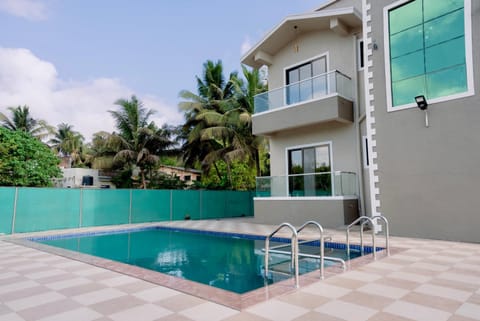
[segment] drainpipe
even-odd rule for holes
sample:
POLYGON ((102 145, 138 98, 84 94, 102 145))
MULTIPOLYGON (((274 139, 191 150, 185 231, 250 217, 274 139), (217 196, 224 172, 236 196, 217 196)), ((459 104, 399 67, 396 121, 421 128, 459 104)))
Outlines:
POLYGON ((358 79, 358 62, 357 53, 358 35, 354 33, 352 37, 354 52, 353 58, 354 72, 353 80, 355 101, 354 104, 354 112, 355 134, 355 142, 356 159, 358 178, 357 182, 358 184, 359 197, 360 207, 360 216, 366 215, 365 211, 364 192, 364 188, 363 167, 361 153, 361 137, 360 124, 359 109, 360 105, 359 102, 358 79))

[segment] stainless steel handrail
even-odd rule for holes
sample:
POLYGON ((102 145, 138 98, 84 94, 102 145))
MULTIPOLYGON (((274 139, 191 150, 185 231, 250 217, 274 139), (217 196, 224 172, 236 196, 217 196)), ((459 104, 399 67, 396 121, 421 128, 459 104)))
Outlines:
POLYGON ((383 221, 385 225, 385 236, 386 242, 385 240, 387 255, 390 255, 389 242, 389 233, 388 220, 383 216, 377 216, 373 217, 361 216, 354 221, 349 225, 347 226, 346 233, 346 239, 347 255, 350 255, 350 229, 356 224, 360 223, 360 249, 363 254, 364 248, 364 241, 363 234, 364 236, 363 230, 365 224, 370 223, 372 234, 372 238, 373 256, 376 260, 376 254, 377 250, 376 246, 375 227, 375 222, 378 218, 383 221))
POLYGON ((299 278, 298 255, 298 235, 297 231, 294 226, 286 222, 279 225, 276 230, 271 233, 265 240, 265 260, 264 267, 265 271, 264 272, 266 277, 268 276, 269 254, 270 249, 269 248, 269 243, 271 238, 278 232, 285 227, 288 227, 292 231, 291 244, 291 267, 294 271, 295 281, 295 287, 298 288, 299 286, 299 278))
POLYGON ((298 230, 297 228, 297 234, 301 232, 305 227, 309 225, 313 225, 317 227, 319 229, 320 239, 319 238, 320 244, 320 275, 321 279, 324 279, 324 230, 322 226, 317 222, 313 221, 308 221, 302 225, 298 230))

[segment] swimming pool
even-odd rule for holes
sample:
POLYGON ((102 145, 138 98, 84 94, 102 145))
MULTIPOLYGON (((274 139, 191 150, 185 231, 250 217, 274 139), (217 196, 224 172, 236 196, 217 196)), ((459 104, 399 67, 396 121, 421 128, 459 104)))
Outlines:
MULTIPOLYGON (((261 250, 264 246, 264 237, 251 235, 197 231, 174 228, 154 227, 134 230, 120 231, 96 234, 84 235, 51 236, 32 240, 40 243, 145 268, 179 278, 185 279, 241 294, 263 287, 268 284, 283 280, 288 277, 280 273, 270 273, 268 278, 264 278, 263 265, 264 254, 261 250)), ((358 252, 352 250, 351 257, 347 257, 344 246, 327 242, 326 247, 330 247, 326 255, 349 259, 360 256, 358 252)), ((300 275, 319 268, 318 260, 305 258, 300 261, 300 275)), ((282 266, 287 266, 290 258, 284 255, 272 255, 273 265, 282 266)), ((301 252, 313 252, 319 246, 302 246, 301 252)), ((288 242, 284 239, 274 239, 278 242, 288 242)))

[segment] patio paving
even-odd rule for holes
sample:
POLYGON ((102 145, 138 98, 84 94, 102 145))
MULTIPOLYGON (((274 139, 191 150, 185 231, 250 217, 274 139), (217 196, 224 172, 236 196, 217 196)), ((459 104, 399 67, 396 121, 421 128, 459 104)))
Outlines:
MULTIPOLYGON (((402 250, 392 251, 392 255, 360 266, 352 266, 348 271, 310 284, 238 310, 130 276, 96 266, 9 242, 13 237, 4 237, 0 242, 0 320, 49 320, 53 321, 126 320, 143 321, 166 320, 215 321, 297 321, 318 320, 333 321, 346 320, 359 321, 368 320, 465 321, 480 320, 480 244, 465 243, 391 237, 391 247, 402 250)), ((161 223, 169 226, 266 235, 272 231, 272 226, 252 224, 245 220, 222 220, 218 221, 188 221, 161 223)), ((335 240, 344 242, 344 232, 327 231, 335 240)), ((378 246, 384 244, 380 237, 378 246)))

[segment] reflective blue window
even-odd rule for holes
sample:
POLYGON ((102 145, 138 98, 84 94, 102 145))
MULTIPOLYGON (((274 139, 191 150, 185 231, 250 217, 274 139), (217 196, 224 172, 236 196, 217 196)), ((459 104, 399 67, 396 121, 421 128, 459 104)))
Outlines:
POLYGON ((391 89, 393 107, 412 103, 415 96, 422 94, 429 98, 437 98, 451 95, 467 91, 466 58, 465 60, 464 0, 413 0, 389 11, 389 26, 391 89))

